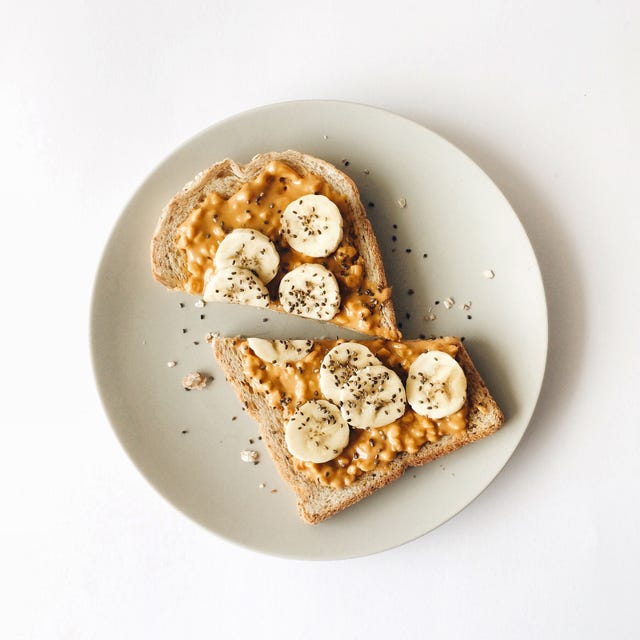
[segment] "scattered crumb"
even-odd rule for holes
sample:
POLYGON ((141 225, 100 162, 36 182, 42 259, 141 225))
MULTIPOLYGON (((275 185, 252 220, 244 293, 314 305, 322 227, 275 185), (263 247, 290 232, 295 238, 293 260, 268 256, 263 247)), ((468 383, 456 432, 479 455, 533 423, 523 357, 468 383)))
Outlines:
POLYGON ((219 332, 209 332, 206 336, 206 341, 210 343, 213 339, 218 338, 220 334, 219 332))
POLYGON ((349 160, 345 159, 342 159, 341 163, 346 167, 347 165, 348 167, 350 163, 349 160))
POLYGON ((424 317, 425 320, 431 321, 435 321, 437 318, 437 316, 429 309, 428 313, 424 317))
POLYGON ((488 279, 492 279, 495 277, 495 273, 493 270, 489 269, 483 271, 483 276, 488 279))
POLYGON ((454 305, 455 301, 453 298, 449 297, 443 301, 443 303, 446 309, 449 309, 454 305))
POLYGON ((198 308, 204 308, 206 304, 206 302, 202 299, 198 299, 194 304, 195 307, 198 308))
POLYGON ((240 457, 243 462, 258 464, 259 460, 259 452, 254 450, 241 450, 240 453, 240 457))
POLYGON ((183 377, 182 384, 185 390, 201 390, 205 388, 211 378, 200 372, 192 372, 183 377))
POLYGON ((471 306, 471 301, 468 301, 461 305, 460 304, 460 309, 466 311, 470 310, 471 306))
POLYGON ((326 140, 328 139, 328 135, 324 134, 326 135, 323 135, 323 139, 326 140))
POLYGON ((273 494, 277 493, 279 491, 276 489, 272 489, 271 492, 273 494))
POLYGON ((407 204, 407 202, 405 198, 401 198, 397 200, 397 203, 400 208, 406 208, 407 204))
POLYGON ((199 341, 195 341, 192 343, 196 346, 200 345, 199 344, 199 341))
POLYGON ((260 489, 264 489, 266 486, 267 485, 263 482, 258 485, 258 486, 260 489))
POLYGON ((370 173, 371 172, 367 169, 364 169, 363 172, 365 175, 369 175, 370 173))
POLYGON ((177 364, 177 362, 175 361, 168 361, 166 365, 168 368, 172 368, 176 366, 177 364))

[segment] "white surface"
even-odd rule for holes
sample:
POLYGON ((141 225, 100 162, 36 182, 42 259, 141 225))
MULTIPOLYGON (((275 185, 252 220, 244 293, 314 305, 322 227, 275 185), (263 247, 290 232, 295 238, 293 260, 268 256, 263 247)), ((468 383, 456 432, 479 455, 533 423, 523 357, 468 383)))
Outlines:
POLYGON ((418 629, 437 637, 633 637, 640 620, 635 597, 639 589, 638 424, 638 235, 639 10, 635 2, 599 3, 477 3, 396 3, 376 9, 366 3, 299 8, 299 3, 164 3, 36 3, 6 7, 0 27, 0 124, 4 250, 0 253, 5 276, 0 460, 2 635, 10 638, 217 637, 324 637, 331 624, 345 637, 408 635, 418 629), (354 561, 313 563, 272 559, 234 547, 199 528, 158 497, 123 453, 99 405, 90 369, 87 335, 89 296, 100 252, 120 210, 148 171, 183 139, 227 116, 253 106, 289 99, 327 97, 370 103, 404 114, 441 133, 473 158, 507 195, 529 233, 543 271, 550 311, 550 358, 540 404, 525 438, 502 474, 468 509, 426 537, 392 551, 354 561))
POLYGON ((110 239, 96 279, 92 312, 92 346, 101 396, 121 442, 149 481, 177 507, 214 532, 243 545, 288 558, 333 560, 366 555, 412 540, 448 520, 476 497, 505 465, 525 431, 540 392, 547 353, 547 312, 540 272, 529 241, 511 207, 492 182, 469 158, 433 132, 387 111, 352 103, 310 100, 280 103, 245 112, 207 129, 184 144, 157 167, 128 204, 110 239), (319 527, 309 527, 297 517, 293 492, 280 480, 260 441, 251 447, 263 455, 264 464, 252 470, 239 461, 239 454, 257 434, 255 422, 241 412, 241 405, 214 361, 205 337, 209 331, 225 336, 258 335, 269 337, 354 337, 332 326, 250 308, 210 303, 203 309, 194 308, 198 298, 165 290, 150 277, 148 246, 161 209, 191 177, 216 159, 231 157, 246 162, 256 153, 254 140, 261 140, 262 149, 302 149, 342 167, 355 180, 378 239, 404 336, 447 335, 465 336, 467 349, 506 416, 504 428, 494 436, 409 474, 389 488, 319 527), (185 394, 179 380, 193 370, 208 372, 215 380, 201 393, 185 394), (455 294, 459 302, 449 310, 435 303, 455 294), (430 306, 438 313, 435 322, 423 319, 430 306), (488 280, 482 273, 490 266, 497 276, 488 280), (469 312, 459 309, 464 300, 472 301, 469 312), (404 209, 397 205, 399 193, 407 200, 404 209), (167 369, 166 362, 178 360, 176 368, 167 369), (415 508, 428 495, 428 504, 415 508), (238 141, 236 130, 246 132, 238 141))

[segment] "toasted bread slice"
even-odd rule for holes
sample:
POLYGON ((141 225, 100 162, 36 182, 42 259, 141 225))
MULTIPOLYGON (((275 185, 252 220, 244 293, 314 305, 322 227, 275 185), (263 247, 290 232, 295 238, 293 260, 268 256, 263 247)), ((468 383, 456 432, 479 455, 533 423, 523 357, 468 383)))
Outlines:
POLYGON ((471 360, 461 341, 456 338, 395 342, 380 339, 362 342, 388 367, 394 370, 405 384, 410 364, 423 352, 433 350, 446 351, 458 361, 467 379, 466 404, 451 419, 431 421, 414 413, 408 405, 404 416, 387 427, 376 429, 351 429, 349 445, 337 459, 325 464, 305 463, 293 457, 287 447, 284 434, 285 423, 300 404, 319 396, 319 367, 326 352, 344 340, 316 340, 311 352, 301 360, 285 367, 261 361, 251 349, 247 341, 239 338, 211 338, 214 354, 249 414, 259 423, 261 434, 282 477, 297 495, 299 515, 309 523, 315 524, 339 512, 400 477, 407 468, 422 465, 474 441, 492 434, 502 426, 504 417, 471 360), (390 452, 391 441, 404 441, 407 450, 390 452), (380 453, 380 460, 391 458, 390 462, 379 462, 376 452, 380 453))
POLYGON ((265 233, 273 242, 281 257, 279 272, 268 284, 270 309, 284 311, 278 300, 278 285, 292 265, 311 262, 323 264, 336 276, 341 294, 341 307, 330 322, 351 328, 366 334, 390 338, 400 337, 378 244, 354 182, 330 163, 305 154, 290 150, 256 155, 246 166, 226 158, 195 177, 167 204, 157 224, 151 245, 152 272, 155 279, 170 289, 202 295, 207 266, 213 274, 213 258, 221 238, 236 228, 252 228, 265 233), (310 258, 293 251, 282 237, 280 220, 282 211, 287 204, 304 193, 319 193, 328 197, 337 205, 342 215, 344 234, 339 248, 326 258, 310 258), (244 194, 248 195, 240 213, 234 211, 233 215, 223 207, 235 197, 239 199, 244 194), (196 241, 200 243, 190 253, 188 243, 196 241), (188 233, 195 223, 199 225, 197 233, 188 233))

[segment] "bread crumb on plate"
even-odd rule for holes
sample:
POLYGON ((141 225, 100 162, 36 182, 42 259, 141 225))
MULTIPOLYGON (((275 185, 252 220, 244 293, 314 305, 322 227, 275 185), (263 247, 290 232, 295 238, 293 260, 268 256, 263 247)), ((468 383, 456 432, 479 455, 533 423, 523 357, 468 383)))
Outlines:
POLYGON ((210 378, 204 374, 200 372, 192 372, 183 377, 182 384, 185 390, 200 390, 204 389, 207 385, 210 378))
POLYGON ((258 464, 259 460, 259 452, 254 450, 241 450, 240 453, 240 457, 243 462, 258 464))

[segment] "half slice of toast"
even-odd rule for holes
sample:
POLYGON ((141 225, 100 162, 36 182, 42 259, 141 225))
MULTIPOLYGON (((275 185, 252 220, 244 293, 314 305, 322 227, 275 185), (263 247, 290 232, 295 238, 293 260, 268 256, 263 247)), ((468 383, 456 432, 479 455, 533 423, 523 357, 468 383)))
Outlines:
POLYGON ((285 437, 285 426, 298 407, 307 401, 322 399, 319 375, 321 364, 326 354, 338 344, 355 341, 333 340, 315 340, 309 353, 300 360, 283 365, 265 361, 256 355, 247 340, 239 338, 215 338, 211 339, 215 356, 246 410, 259 424, 261 434, 283 479, 297 494, 299 515, 307 522, 314 524, 336 514, 400 477, 407 468, 421 465, 493 433, 503 425, 504 416, 471 360, 461 341, 455 337, 435 340, 393 341, 381 339, 357 342, 366 346, 387 367, 395 371, 404 386, 411 364, 422 354, 429 351, 443 351, 456 359, 466 378, 466 399, 463 406, 451 416, 434 420, 416 414, 408 403, 403 417, 383 427, 366 429, 350 428, 348 444, 341 454, 327 463, 304 462, 290 453, 285 437))
MULTIPOLYGON (((311 263, 323 266, 335 276, 340 296, 339 307, 328 321, 370 335, 396 339, 400 336, 378 243, 355 184, 348 176, 326 161, 295 151, 258 154, 245 166, 227 158, 198 174, 165 207, 155 229, 151 245, 152 276, 166 287, 202 296, 207 282, 216 273, 215 256, 222 240, 236 229, 252 229, 265 235, 274 245, 280 257, 278 271, 273 279, 264 283, 268 291, 268 308, 283 311, 279 289, 282 279, 298 266, 311 263), (311 194, 325 196, 337 206, 342 217, 343 231, 339 246, 328 255, 321 257, 310 257, 292 248, 283 232, 282 216, 287 206, 300 198, 311 194)), ((262 292, 260 302, 267 300, 266 294, 262 292)))

